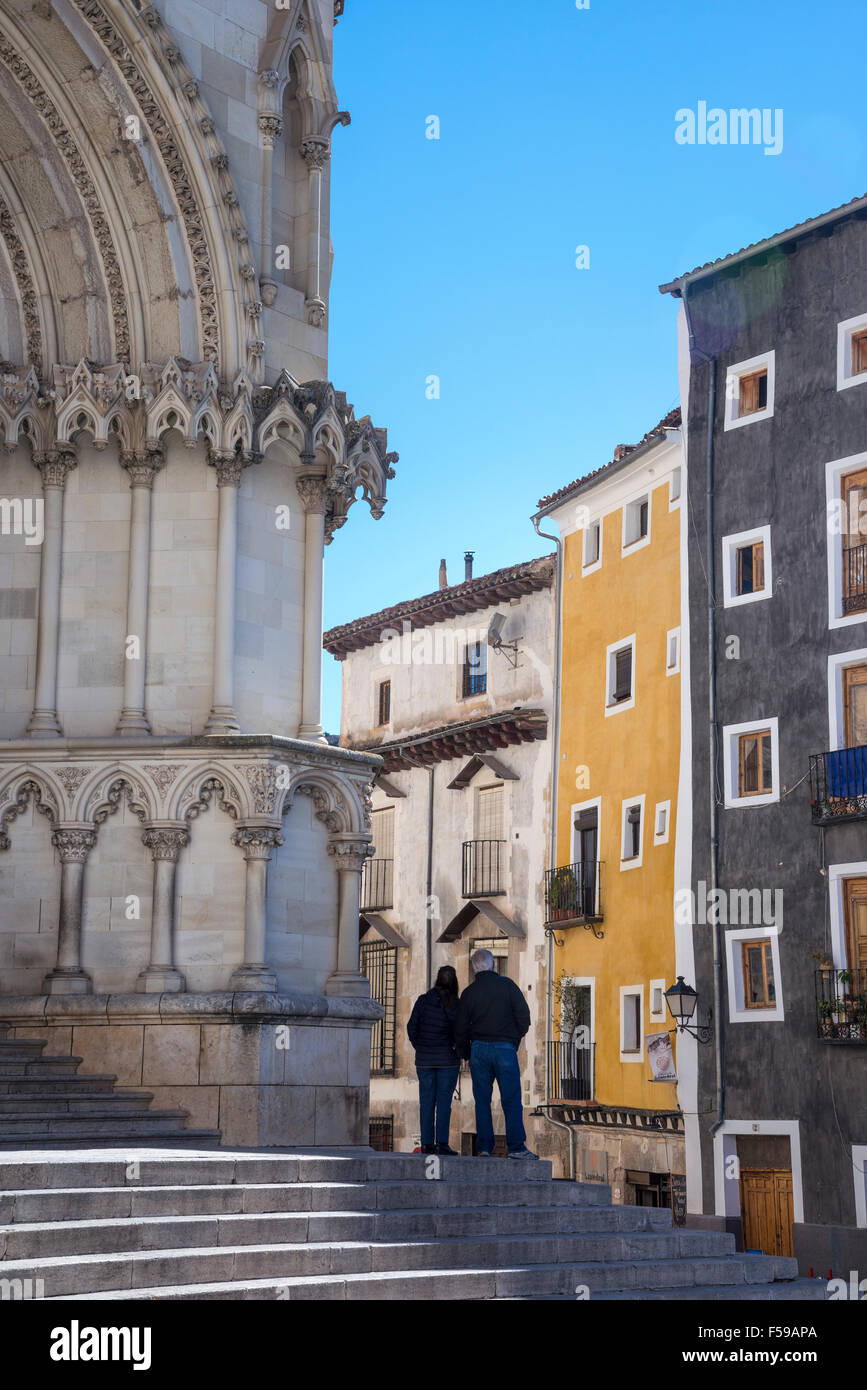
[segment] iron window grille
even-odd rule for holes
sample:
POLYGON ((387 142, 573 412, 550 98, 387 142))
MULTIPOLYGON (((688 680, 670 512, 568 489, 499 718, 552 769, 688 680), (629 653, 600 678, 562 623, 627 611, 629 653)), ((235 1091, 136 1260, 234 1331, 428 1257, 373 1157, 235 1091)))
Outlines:
POLYGON ((370 982, 372 999, 384 1006, 385 1016, 374 1023, 371 1030, 370 1059, 370 1075, 393 1075, 395 1070, 396 996, 397 950, 383 941, 363 942, 360 949, 360 969, 370 982))
POLYGON ((466 645, 462 676, 462 697, 468 697, 486 692, 486 669, 484 648, 481 640, 466 645))
POLYGON ((369 1145, 375 1152, 392 1152, 394 1147, 394 1117, 391 1115, 386 1117, 370 1117, 369 1124, 369 1145))
POLYGON ((505 854, 507 841, 503 840, 474 840, 463 843, 462 897, 469 898, 495 896, 505 892, 505 854))

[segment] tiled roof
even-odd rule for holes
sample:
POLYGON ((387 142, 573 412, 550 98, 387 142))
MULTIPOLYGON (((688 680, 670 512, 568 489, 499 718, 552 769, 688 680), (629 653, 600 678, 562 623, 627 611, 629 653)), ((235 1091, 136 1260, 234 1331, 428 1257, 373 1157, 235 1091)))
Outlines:
POLYGON ((661 293, 679 293, 684 281, 719 270, 740 259, 747 259, 799 235, 803 235, 826 224, 848 216, 862 208, 867 209, 867 195, 860 195, 836 208, 796 224, 785 230, 746 246, 738 251, 711 261, 684 273, 671 282, 658 286, 661 293))
POLYGON ((391 740, 351 741, 352 751, 378 753, 383 759, 382 770, 385 774, 411 769, 421 763, 425 765, 467 757, 513 745, 547 738, 548 718, 546 712, 533 708, 516 708, 457 723, 453 723, 391 740))
POLYGON ((330 629, 323 635, 323 647, 335 656, 344 656, 350 651, 380 643, 385 629, 401 627, 402 622, 408 621, 413 629, 426 627, 454 616, 484 609, 492 604, 533 591, 551 587, 554 579, 554 555, 549 555, 498 570, 393 606, 330 629))
POLYGON ((618 445, 613 460, 591 471, 556 491, 540 499, 538 505, 540 510, 547 509, 566 498, 577 489, 591 479, 597 478, 609 470, 617 467, 638 450, 657 439, 663 439, 667 431, 681 428, 681 407, 676 406, 634 445, 618 445))

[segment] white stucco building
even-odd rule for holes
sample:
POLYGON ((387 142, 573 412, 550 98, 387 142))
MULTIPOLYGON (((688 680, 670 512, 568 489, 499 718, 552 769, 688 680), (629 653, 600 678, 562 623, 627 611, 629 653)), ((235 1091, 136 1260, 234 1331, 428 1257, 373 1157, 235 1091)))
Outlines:
MULTIPOLYGON (((417 1078, 405 1028, 415 999, 430 986, 440 965, 454 964, 462 988, 471 981, 469 954, 483 943, 524 992, 534 1021, 520 1053, 525 1108, 545 1101, 545 947, 543 897, 550 797, 554 619, 554 557, 548 556, 448 585, 443 561, 438 590, 327 631, 324 647, 343 662, 342 746, 361 752, 377 752, 384 761, 373 791, 373 856, 365 865, 360 923, 362 963, 387 1014, 372 1038, 371 1119, 373 1141, 409 1151, 419 1142, 417 1078)), ((453 1106, 451 1144, 462 1152, 472 1152, 475 1124, 469 1073, 464 1069, 459 1080, 460 1100, 453 1106)), ((503 1115, 495 1108, 495 1132, 504 1135, 503 1115)), ((529 1143, 533 1144, 537 1123, 526 1116, 529 1143)))
POLYGON ((332 89, 332 37, 343 0, 301 0, 288 6, 218 0, 69 0, 49 6, 6 0, 0 6, 0 436, 0 1017, 59 1051, 188 1109, 195 1123, 220 1128, 229 1142, 334 1144, 366 1141, 369 1026, 378 1015, 357 962, 360 875, 369 844, 369 782, 377 760, 328 747, 320 724, 323 554, 358 495, 380 516, 393 461, 384 436, 327 381, 330 137, 348 121, 332 89))

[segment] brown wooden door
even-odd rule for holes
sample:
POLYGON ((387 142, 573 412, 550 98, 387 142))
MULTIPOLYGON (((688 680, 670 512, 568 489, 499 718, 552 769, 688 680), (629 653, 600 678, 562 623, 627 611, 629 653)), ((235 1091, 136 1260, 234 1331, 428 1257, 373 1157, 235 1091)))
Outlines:
POLYGON ((867 969, 867 878, 852 878, 844 881, 844 900, 848 966, 850 970, 867 969))
POLYGON ((867 663, 843 669, 843 692, 845 723, 846 746, 851 748, 867 745, 867 663))
POLYGON ((758 1249, 769 1255, 793 1256, 792 1222, 793 1216, 792 1173, 788 1170, 762 1169, 741 1169, 741 1205, 745 1248, 758 1249))

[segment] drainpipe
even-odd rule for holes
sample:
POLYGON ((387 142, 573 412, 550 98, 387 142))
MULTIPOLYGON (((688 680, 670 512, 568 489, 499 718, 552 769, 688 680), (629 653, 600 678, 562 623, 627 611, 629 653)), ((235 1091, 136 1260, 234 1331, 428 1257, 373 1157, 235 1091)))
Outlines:
MULTIPOLYGON (((717 697, 714 515, 714 426, 716 391, 716 359, 697 347, 690 318, 686 282, 681 288, 691 361, 694 352, 709 365, 706 443, 706 566, 708 589, 707 636, 709 743, 710 891, 714 894, 718 883, 719 821, 716 782, 718 762, 718 720, 717 697)), ((725 1121, 725 1104, 722 1017, 722 967, 720 923, 715 909, 713 925, 713 1019, 715 1050, 716 1121, 710 1130, 714 1135, 725 1121)))
MULTIPOLYGON (((549 839, 549 868, 556 869, 558 796, 560 749, 561 659, 562 633, 563 545, 560 535, 544 532, 540 529, 539 516, 535 515, 532 519, 536 533, 542 538, 554 541, 556 549, 554 669, 552 727, 551 825, 549 839)), ((547 933, 547 977, 546 1000, 545 1070, 546 1099, 551 1095, 552 1071, 550 1045, 553 1036, 554 960, 553 932, 547 933)), ((575 1139, 574 1128, 555 1118, 544 1108, 540 1113, 552 1125, 567 1132, 569 1145, 569 1178, 575 1180, 575 1139)))
POLYGON ((404 759, 415 767, 424 768, 428 771, 429 780, 427 854, 426 899, 426 967, 425 975, 427 991, 432 988, 432 921, 431 908, 432 886, 434 802, 434 779, 435 763, 424 764, 404 754, 404 759))

